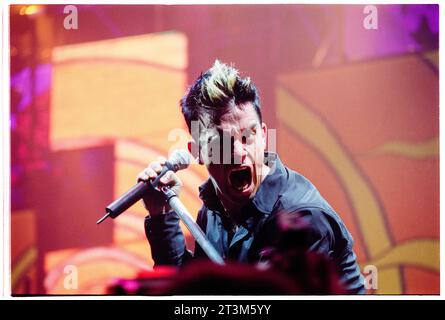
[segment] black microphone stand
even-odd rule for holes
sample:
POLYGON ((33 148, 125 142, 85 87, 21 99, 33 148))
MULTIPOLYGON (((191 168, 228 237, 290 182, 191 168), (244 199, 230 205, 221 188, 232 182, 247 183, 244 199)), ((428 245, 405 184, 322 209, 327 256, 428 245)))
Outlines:
MULTIPOLYGON (((183 222, 196 241, 207 255, 211 261, 217 264, 223 265, 224 261, 214 247, 210 242, 202 230, 194 220, 175 192, 165 185, 160 190, 163 195, 170 206, 176 213, 183 222)), ((115 201, 106 207, 106 214, 100 219, 97 222, 98 225, 108 217, 115 218, 127 209, 139 199, 151 188, 155 188, 163 174, 161 174, 152 182, 140 182, 126 193, 119 199, 115 201)))
POLYGON ((194 220, 175 192, 168 187, 162 187, 161 190, 170 206, 176 213, 183 222, 192 235, 196 241, 207 255, 211 261, 217 264, 224 265, 224 261, 223 259, 210 242, 203 231, 199 226, 194 220))

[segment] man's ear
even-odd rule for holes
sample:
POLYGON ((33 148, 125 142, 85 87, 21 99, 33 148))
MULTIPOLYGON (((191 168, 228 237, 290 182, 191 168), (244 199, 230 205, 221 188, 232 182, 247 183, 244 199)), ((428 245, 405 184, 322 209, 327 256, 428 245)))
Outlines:
POLYGON ((266 149, 267 145, 267 125, 263 122, 262 124, 261 122, 261 126, 263 137, 262 137, 263 139, 263 143, 266 149))
POLYGON ((199 144, 198 144, 192 139, 187 142, 187 147, 193 158, 195 158, 198 163, 202 165, 203 164, 204 164, 200 156, 199 144))

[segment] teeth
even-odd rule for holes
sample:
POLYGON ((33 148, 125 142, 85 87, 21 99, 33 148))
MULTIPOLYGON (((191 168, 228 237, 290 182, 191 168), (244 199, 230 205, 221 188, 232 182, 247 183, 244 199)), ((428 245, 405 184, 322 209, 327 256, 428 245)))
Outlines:
POLYGON ((243 167, 237 167, 232 169, 231 172, 235 172, 244 170, 250 167, 245 166, 243 167))

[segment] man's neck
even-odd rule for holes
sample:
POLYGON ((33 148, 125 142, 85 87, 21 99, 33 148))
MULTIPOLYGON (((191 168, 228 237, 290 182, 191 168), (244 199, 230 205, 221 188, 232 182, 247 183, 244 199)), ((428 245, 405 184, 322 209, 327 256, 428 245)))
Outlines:
POLYGON ((239 201, 234 202, 229 199, 222 194, 218 194, 218 197, 220 200, 227 216, 235 225, 240 225, 243 221, 242 209, 253 199, 247 199, 243 202, 239 201))

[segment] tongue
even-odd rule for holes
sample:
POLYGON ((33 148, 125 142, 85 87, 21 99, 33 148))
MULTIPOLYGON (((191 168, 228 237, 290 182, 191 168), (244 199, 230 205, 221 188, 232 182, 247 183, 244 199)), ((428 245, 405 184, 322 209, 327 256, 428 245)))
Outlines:
POLYGON ((249 185, 251 181, 251 176, 250 171, 247 167, 246 169, 232 172, 230 176, 230 180, 233 187, 237 189, 242 189, 249 185))

